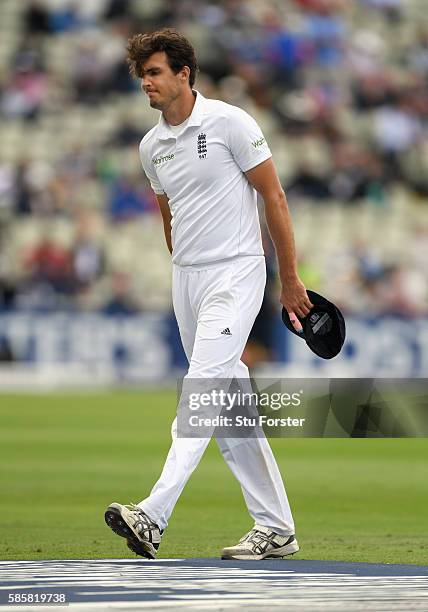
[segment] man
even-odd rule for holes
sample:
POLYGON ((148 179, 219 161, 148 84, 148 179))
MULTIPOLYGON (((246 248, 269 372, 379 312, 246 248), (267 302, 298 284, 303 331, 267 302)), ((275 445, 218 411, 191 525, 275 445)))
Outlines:
MULTIPOLYGON (((193 46, 176 30, 164 29, 150 34, 134 36, 128 43, 130 69, 141 81, 142 90, 148 97, 151 107, 161 111, 159 122, 142 140, 140 150, 142 165, 156 195, 162 216, 166 241, 173 260, 173 303, 183 345, 189 361, 189 369, 184 381, 249 379, 248 369, 240 359, 263 298, 266 276, 256 202, 258 192, 264 199, 267 223, 276 249, 282 285, 281 302, 289 312, 304 318, 312 306, 297 273, 292 227, 286 201, 265 139, 254 119, 241 109, 217 100, 206 99, 193 89, 197 67, 193 46)), ((217 438, 223 457, 240 483, 247 506, 256 525, 236 545, 223 549, 222 558, 239 559, 257 559, 286 556, 299 550, 295 536, 293 519, 279 470, 268 442, 263 436, 256 438, 217 438)), ((136 505, 110 504, 105 515, 106 523, 119 535, 126 538, 130 550, 148 558, 154 558, 175 503, 208 444, 209 438, 178 437, 173 433, 173 441, 161 475, 148 497, 136 505)), ((179 402, 186 402, 184 393, 179 402)))

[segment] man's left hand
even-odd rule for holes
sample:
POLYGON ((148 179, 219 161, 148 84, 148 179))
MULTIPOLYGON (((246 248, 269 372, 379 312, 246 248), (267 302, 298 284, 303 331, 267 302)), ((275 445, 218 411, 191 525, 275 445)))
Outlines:
POLYGON ((313 307, 313 305, 308 298, 305 287, 299 278, 293 280, 288 282, 285 287, 283 284, 280 301, 288 313, 293 325, 297 331, 301 331, 301 325, 296 317, 303 318, 308 314, 313 307))

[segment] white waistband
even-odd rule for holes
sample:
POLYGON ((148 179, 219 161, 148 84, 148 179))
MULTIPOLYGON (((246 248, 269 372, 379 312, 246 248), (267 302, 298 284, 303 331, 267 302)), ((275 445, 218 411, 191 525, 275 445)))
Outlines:
POLYGON ((224 266, 239 260, 242 260, 248 258, 259 258, 263 259, 266 257, 262 254, 257 254, 253 255, 239 255, 224 259, 211 262, 207 262, 199 264, 180 265, 175 263, 173 265, 182 270, 188 270, 186 271, 209 269, 221 266, 224 266))

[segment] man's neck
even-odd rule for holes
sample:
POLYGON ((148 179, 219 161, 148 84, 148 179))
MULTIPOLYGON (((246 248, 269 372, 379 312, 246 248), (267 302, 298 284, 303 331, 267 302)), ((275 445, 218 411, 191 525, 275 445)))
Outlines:
POLYGON ((163 111, 163 115, 166 121, 171 125, 179 125, 185 121, 191 114, 195 103, 196 97, 192 90, 190 89, 181 96, 172 102, 168 109, 163 111))

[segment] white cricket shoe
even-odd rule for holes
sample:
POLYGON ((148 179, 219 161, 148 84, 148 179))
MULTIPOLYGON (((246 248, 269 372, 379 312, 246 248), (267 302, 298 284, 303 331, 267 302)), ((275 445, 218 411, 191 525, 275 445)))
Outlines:
POLYGON ((115 502, 110 504, 105 513, 105 520, 108 526, 118 535, 127 539, 127 544, 130 549, 138 555, 142 556, 149 559, 155 559, 163 532, 144 512, 141 508, 133 504, 127 505, 123 505, 115 502))
POLYGON ((261 560, 267 558, 277 558, 292 555, 299 551, 299 545, 294 535, 286 536, 279 535, 267 527, 256 524, 253 529, 243 536, 237 545, 224 548, 221 555, 221 559, 252 560, 261 560))

